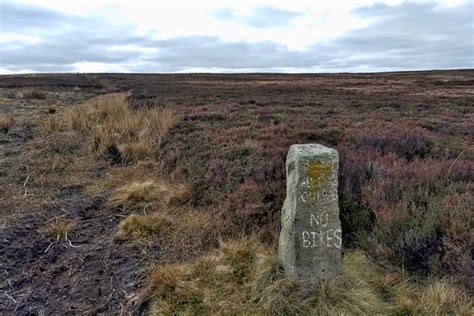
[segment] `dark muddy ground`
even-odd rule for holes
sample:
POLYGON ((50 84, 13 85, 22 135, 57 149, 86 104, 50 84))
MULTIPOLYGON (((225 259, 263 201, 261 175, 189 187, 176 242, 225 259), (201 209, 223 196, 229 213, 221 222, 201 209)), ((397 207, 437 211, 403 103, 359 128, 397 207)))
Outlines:
POLYGON ((139 284, 138 268, 140 263, 127 253, 127 249, 114 242, 114 231, 119 218, 100 212, 101 201, 90 200, 83 196, 78 188, 71 188, 69 192, 65 192, 66 208, 48 210, 18 219, 14 226, 3 228, 0 234, 1 245, 0 250, 2 276, 0 289, 1 293, 0 308, 4 310, 22 314, 26 313, 41 314, 77 313, 81 314, 107 312, 125 312, 127 301, 131 299, 139 284), (41 232, 41 225, 53 217, 73 218, 78 224, 68 240, 53 241, 41 232))

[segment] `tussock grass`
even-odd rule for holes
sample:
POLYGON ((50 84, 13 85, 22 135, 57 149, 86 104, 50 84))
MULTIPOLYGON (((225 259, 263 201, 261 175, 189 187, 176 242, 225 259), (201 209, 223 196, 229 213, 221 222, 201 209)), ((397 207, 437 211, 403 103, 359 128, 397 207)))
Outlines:
POLYGON ((0 131, 2 131, 7 134, 14 124, 14 120, 12 116, 10 115, 0 115, 0 131))
POLYGON ((427 288, 421 293, 419 302, 415 305, 416 309, 413 310, 420 310, 429 314, 435 315, 438 314, 451 314, 474 315, 474 307, 472 303, 472 298, 462 291, 452 286, 448 280, 444 279, 445 280, 431 282, 427 288))
POLYGON ((124 220, 120 223, 119 228, 119 236, 126 236, 134 238, 140 238, 158 234, 164 232, 171 226, 172 222, 170 218, 163 214, 156 214, 147 216, 141 215, 131 214, 124 220))
POLYGON ((173 194, 172 189, 167 185, 157 180, 149 180, 145 181, 134 181, 121 186, 114 191, 109 199, 108 204, 112 207, 122 207, 126 209, 134 208, 141 209, 153 203, 161 205, 165 205, 168 204, 173 194))
POLYGON ((165 208, 170 205, 180 204, 187 200, 189 195, 189 189, 171 177, 165 181, 163 175, 148 164, 139 164, 134 167, 124 167, 113 170, 105 182, 99 183, 92 187, 90 191, 94 194, 106 191, 110 191, 107 204, 111 208, 120 208, 124 210, 133 211, 148 209, 154 209, 156 210, 165 208))
POLYGON ((199 257, 218 246, 218 241, 220 236, 226 236, 229 229, 219 214, 214 214, 193 209, 186 205, 157 207, 153 204, 145 211, 149 214, 132 214, 128 216, 120 223, 117 236, 120 240, 133 242, 137 242, 145 247, 154 244, 160 244, 160 253, 159 264, 166 264, 180 262, 188 262, 199 257))
POLYGON ((285 277, 275 252, 250 239, 223 243, 218 251, 198 259, 191 263, 162 266, 153 273, 147 293, 150 304, 150 315, 187 314, 211 314, 304 315, 371 315, 454 314, 469 315, 473 307, 467 294, 458 289, 446 280, 434 280, 427 284, 417 283, 398 272, 386 271, 370 262, 362 251, 351 252, 345 256, 343 266, 344 274, 333 280, 325 280, 316 285, 311 286, 303 282, 285 277))
POLYGON ((175 116, 171 109, 159 107, 133 109, 128 105, 126 93, 114 93, 93 98, 79 105, 72 108, 58 116, 50 117, 43 125, 43 129, 48 132, 55 131, 78 131, 90 137, 91 143, 91 152, 100 157, 108 157, 117 162, 136 162, 152 157, 156 152, 164 136, 175 121, 175 116))
POLYGON ((428 281, 422 286, 417 286, 405 283, 396 284, 393 290, 397 293, 393 302, 395 304, 394 313, 401 315, 474 315, 474 307, 471 296, 453 285, 448 279, 437 280, 433 279, 428 281))
POLYGON ((121 166, 110 166, 106 177, 94 183, 88 187, 88 193, 94 196, 104 196, 106 200, 106 208, 121 211, 126 213, 135 212, 153 213, 154 212, 167 211, 170 207, 182 206, 189 198, 189 188, 181 183, 170 174, 167 177, 162 173, 160 164, 153 161, 144 161, 133 165, 121 166))
POLYGON ((65 238, 67 238, 67 236, 72 230, 75 226, 75 222, 71 220, 67 219, 54 219, 46 224, 45 231, 48 235, 54 239, 59 240, 65 238))

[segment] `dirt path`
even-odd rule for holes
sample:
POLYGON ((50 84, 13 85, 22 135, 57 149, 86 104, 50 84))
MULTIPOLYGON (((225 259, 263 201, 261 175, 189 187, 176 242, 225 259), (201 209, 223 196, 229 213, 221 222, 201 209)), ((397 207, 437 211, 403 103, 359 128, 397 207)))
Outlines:
MULTIPOLYGON (((121 243, 115 239, 115 230, 121 217, 106 211, 102 200, 92 198, 86 194, 81 186, 64 187, 60 191, 60 205, 38 210, 29 210, 27 198, 19 204, 12 204, 13 197, 11 193, 23 187, 14 183, 11 173, 23 150, 23 146, 33 137, 27 123, 16 124, 9 133, 0 135, 0 223, 0 314, 31 315, 70 314, 94 314, 101 313, 114 314, 141 313, 133 303, 135 293, 142 285, 142 275, 146 275, 143 261, 137 254, 139 249, 131 245, 121 243), (58 241, 48 235, 44 230, 48 223, 56 219, 68 219, 76 224, 68 236, 58 241)), ((43 110, 25 103, 16 104, 0 103, 0 112, 12 115, 20 121, 35 112, 43 110)))
POLYGON ((48 210, 41 214, 22 217, 15 226, 5 228, 0 231, 0 270, 2 274, 0 278, 0 310, 22 314, 51 314, 71 312, 75 313, 122 312, 126 309, 126 301, 137 288, 137 270, 139 262, 127 255, 123 247, 114 242, 114 231, 119 219, 101 212, 101 201, 88 200, 81 195, 80 191, 72 188, 67 207, 60 210, 48 210), (71 236, 56 243, 41 233, 41 225, 55 216, 67 216, 72 218, 78 223, 71 236))

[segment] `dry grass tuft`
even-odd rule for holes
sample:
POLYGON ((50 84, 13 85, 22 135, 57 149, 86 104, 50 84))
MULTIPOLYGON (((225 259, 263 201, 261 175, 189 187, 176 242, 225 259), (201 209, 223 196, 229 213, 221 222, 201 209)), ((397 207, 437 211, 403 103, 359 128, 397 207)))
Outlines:
POLYGON ((171 226, 172 222, 170 218, 163 214, 145 215, 141 215, 131 214, 124 220, 120 223, 119 228, 119 236, 125 236, 135 238, 141 238, 162 233, 171 226))
POLYGON ((91 151, 99 157, 107 157, 116 162, 136 162, 152 157, 156 152, 163 138, 176 119, 171 109, 159 107, 133 109, 128 105, 126 93, 114 93, 93 98, 80 105, 70 109, 61 115, 49 118, 43 125, 43 129, 48 132, 55 131, 78 131, 89 136, 91 140, 91 151))
MULTIPOLYGON (((156 264, 165 264, 181 262, 188 262, 197 258, 217 246, 219 237, 223 235, 222 231, 226 229, 222 223, 222 219, 213 214, 193 210, 184 205, 180 207, 169 207, 162 209, 149 208, 154 212, 147 215, 130 215, 119 224, 119 228, 117 236, 119 240, 140 244, 142 246, 149 247, 152 245, 159 245, 160 251, 160 256, 156 264)), ((151 251, 157 251, 152 248, 151 251)))
POLYGON ((10 115, 0 115, 0 130, 4 132, 4 133, 8 133, 9 131, 12 127, 14 123, 14 120, 12 116, 10 115))
POLYGON ((399 306, 398 310, 399 314, 418 315, 474 315, 474 306, 471 298, 468 294, 453 286, 449 280, 445 279, 443 280, 431 280, 426 287, 421 289, 412 287, 411 289, 405 291, 405 295, 396 298, 399 306))
POLYGON ((45 232, 53 238, 53 239, 58 240, 65 238, 67 238, 67 235, 71 232, 75 225, 75 222, 71 220, 67 219, 55 219, 46 224, 45 232))
POLYGON ((125 209, 142 209, 152 204, 167 205, 169 202, 173 193, 169 186, 156 180, 149 180, 145 181, 136 181, 129 183, 127 183, 118 188, 114 191, 109 199, 108 204, 112 207, 122 207, 125 209))
POLYGON ((111 194, 108 200, 109 207, 114 208, 121 208, 125 210, 139 210, 151 207, 157 209, 165 207, 171 204, 179 204, 185 201, 189 194, 189 190, 183 185, 175 183, 176 184, 170 184, 163 181, 160 176, 150 177, 143 177, 142 180, 132 180, 140 178, 135 175, 114 189, 111 194))
POLYGON ((297 314, 322 315, 423 314, 465 314, 472 310, 472 305, 465 294, 446 281, 438 281, 430 285, 417 287, 415 283, 395 272, 387 272, 370 262, 361 251, 349 253, 345 256, 343 267, 344 274, 337 279, 322 281, 314 286, 285 277, 278 259, 274 253, 261 244, 249 239, 221 244, 220 250, 215 253, 199 258, 192 263, 162 266, 152 274, 150 285, 147 292, 150 300, 150 315, 173 314, 247 314, 270 315, 293 315, 297 314), (381 290, 384 286, 392 289, 393 293, 388 295, 381 290))

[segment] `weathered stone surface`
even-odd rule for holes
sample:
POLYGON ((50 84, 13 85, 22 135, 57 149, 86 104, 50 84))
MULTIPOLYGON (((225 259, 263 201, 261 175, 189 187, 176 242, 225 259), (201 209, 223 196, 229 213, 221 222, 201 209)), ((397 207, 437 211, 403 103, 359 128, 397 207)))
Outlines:
POLYGON ((286 163, 287 181, 287 194, 282 211, 282 228, 279 241, 279 253, 287 276, 313 281, 335 277, 341 270, 341 245, 342 241, 337 192, 337 179, 339 164, 338 154, 336 150, 317 144, 306 144, 304 145, 292 145, 289 150, 286 163))

